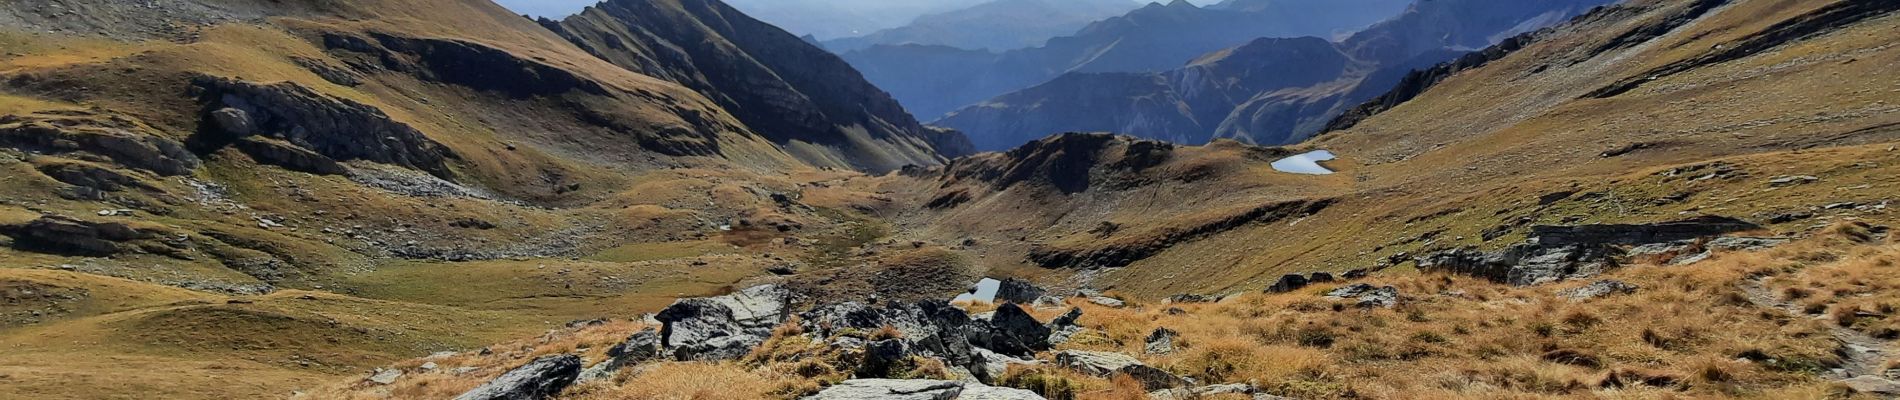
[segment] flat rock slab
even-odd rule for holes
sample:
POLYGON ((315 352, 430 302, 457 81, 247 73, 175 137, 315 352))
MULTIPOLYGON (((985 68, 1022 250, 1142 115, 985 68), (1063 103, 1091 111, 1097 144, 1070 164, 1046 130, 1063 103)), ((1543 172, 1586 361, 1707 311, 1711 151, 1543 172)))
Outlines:
POLYGON ((1843 384, 1857 392, 1862 393, 1885 395, 1889 396, 1900 395, 1900 383, 1890 380, 1870 375, 1866 375, 1840 381, 1843 384))
POLYGON ((842 382, 804 399, 809 400, 954 400, 959 398, 964 388, 964 383, 953 381, 931 380, 869 379, 855 379, 842 382))
POLYGON ((962 400, 1046 400, 1046 398, 1032 391, 1021 389, 986 386, 974 385, 968 385, 957 399, 962 400))

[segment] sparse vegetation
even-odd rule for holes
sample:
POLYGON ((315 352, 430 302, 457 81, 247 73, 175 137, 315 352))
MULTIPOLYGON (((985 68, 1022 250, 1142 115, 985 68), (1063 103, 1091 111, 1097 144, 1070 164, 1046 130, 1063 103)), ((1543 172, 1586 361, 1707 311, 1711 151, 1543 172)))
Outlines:
MULTIPOLYGON (((730 293, 760 283, 779 283, 812 302, 946 300, 982 277, 1025 279, 1061 295, 1098 288, 1121 304, 1070 298, 1066 307, 1029 308, 1042 321, 1080 306, 1082 331, 1053 350, 1113 351, 1202 384, 1245 383, 1268 393, 1300 399, 1576 398, 1852 398, 1838 378, 1900 367, 1888 354, 1900 331, 1900 252, 1886 226, 1899 225, 1900 160, 1892 10, 1837 26, 1815 26, 1812 15, 1838 5, 1891 7, 1882 2, 1733 0, 1688 24, 1670 24, 1684 0, 1635 0, 1552 32, 1548 39, 1457 73, 1354 126, 1290 148, 1267 148, 1227 140, 1196 147, 1085 133, 1049 139, 1020 152, 976 154, 942 167, 922 138, 882 134, 915 126, 898 106, 868 107, 865 102, 775 114, 727 108, 728 94, 673 80, 808 82, 841 71, 778 71, 734 77, 630 70, 650 54, 608 61, 540 25, 482 2, 422 0, 213 2, 213 7, 156 8, 115 0, 61 0, 61 12, 2 10, 0 33, 0 345, 0 399, 229 398, 398 399, 454 397, 540 355, 575 354, 592 366, 676 298, 730 293), (1696 263, 1668 263, 1710 246, 1701 242, 1606 274, 1641 289, 1582 300, 1561 294, 1587 282, 1515 287, 1414 269, 1416 255, 1463 247, 1489 251, 1525 241, 1538 226, 1656 222, 1720 215, 1763 224, 1745 236, 1798 240, 1766 252, 1722 252, 1696 263), (279 116, 241 135, 207 78, 281 89, 325 114, 343 112, 415 134, 324 146, 292 139, 297 110, 249 110, 279 116), (1339 281, 1271 295, 1259 291, 1284 274, 1377 269, 1358 281, 1393 286, 1402 296, 1392 309, 1323 298, 1339 281), (781 137, 763 134, 759 114, 798 118, 868 108, 890 117, 781 137), (1326 177, 1278 173, 1267 164, 1282 156, 1320 148, 1339 154, 1326 177), (1778 42, 1741 56, 1652 77, 1647 71, 1769 38, 1778 42), (424 141, 442 149, 441 167, 411 168, 395 156, 424 141), (242 135, 263 135, 282 155, 221 144, 242 135), (1160 327, 1177 331, 1169 352, 1148 353, 1144 341, 1160 327), (365 382, 378 367, 403 371, 391 384, 365 382), (1631 89, 1598 99, 1591 91, 1633 78, 1631 89), (1820 30, 1793 36, 1775 31, 1791 21, 1820 30), (1223 300, 1163 302, 1182 293, 1223 300), (298 158, 327 166, 299 173, 298 158)), ((563 399, 745 399, 802 397, 860 375, 948 379, 961 372, 928 356, 893 360, 869 372, 858 355, 782 325, 767 343, 735 362, 649 362, 568 389, 563 399)), ((1135 376, 1096 377, 1047 363, 1010 366, 998 383, 1059 399, 1141 399, 1135 376)), ((704 38, 593 40, 643 51, 660 48, 745 71, 797 43, 786 39, 755 55, 747 42, 710 33, 704 38)), ((800 106, 837 93, 760 86, 761 104, 800 106)), ((683 2, 627 0, 700 28, 683 2)), ((838 333, 853 340, 908 339, 896 325, 838 333)), ((998 304, 968 303, 970 313, 997 311, 998 304)))

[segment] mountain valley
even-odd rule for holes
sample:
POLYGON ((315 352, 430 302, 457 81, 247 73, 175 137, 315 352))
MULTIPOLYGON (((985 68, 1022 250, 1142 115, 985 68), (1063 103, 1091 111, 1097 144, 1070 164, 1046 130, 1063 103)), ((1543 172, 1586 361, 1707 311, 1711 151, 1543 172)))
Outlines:
POLYGON ((563 19, 530 19, 486 0, 21 0, 0 6, 0 346, 0 398, 63 399, 995 399, 1892 398, 1900 395, 1900 246, 1892 204, 1900 194, 1900 3, 1870 0, 1232 1, 1149 5, 1037 46, 994 52, 928 44, 879 44, 838 54, 716 0, 610 0, 563 19), (1281 161, 1314 154, 1310 169, 1290 170, 1281 161))

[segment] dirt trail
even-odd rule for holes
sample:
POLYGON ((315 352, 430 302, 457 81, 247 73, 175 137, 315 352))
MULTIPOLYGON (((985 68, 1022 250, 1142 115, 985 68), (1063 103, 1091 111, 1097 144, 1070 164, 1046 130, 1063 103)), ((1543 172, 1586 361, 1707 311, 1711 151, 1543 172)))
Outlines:
POLYGON ((1843 357, 1842 365, 1822 375, 1826 378, 1836 380, 1845 380, 1863 376, 1879 377, 1885 379, 1886 364, 1895 357, 1887 341, 1878 339, 1852 329, 1841 327, 1826 316, 1814 317, 1804 312, 1798 304, 1781 300, 1769 289, 1763 286, 1762 277, 1745 281, 1740 284, 1750 302, 1761 307, 1778 309, 1798 318, 1825 318, 1830 320, 1829 326, 1831 334, 1841 346, 1835 352, 1843 357))

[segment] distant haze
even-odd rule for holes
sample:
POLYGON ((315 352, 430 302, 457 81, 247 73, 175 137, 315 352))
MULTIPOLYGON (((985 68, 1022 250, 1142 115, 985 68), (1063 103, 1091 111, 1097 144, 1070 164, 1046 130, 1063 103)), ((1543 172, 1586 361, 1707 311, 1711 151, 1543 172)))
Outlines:
MULTIPOLYGON (((753 17, 772 24, 798 35, 812 35, 825 40, 864 35, 880 30, 902 26, 921 15, 965 8, 994 0, 726 0, 729 4, 753 17)), ((585 7, 597 4, 599 0, 494 0, 500 4, 520 14, 558 19, 577 13, 585 7)), ((1204 5, 1215 3, 1219 0, 1188 0, 1193 3, 1204 5)), ((1145 4, 1153 1, 1130 0, 1132 2, 1145 4)))

